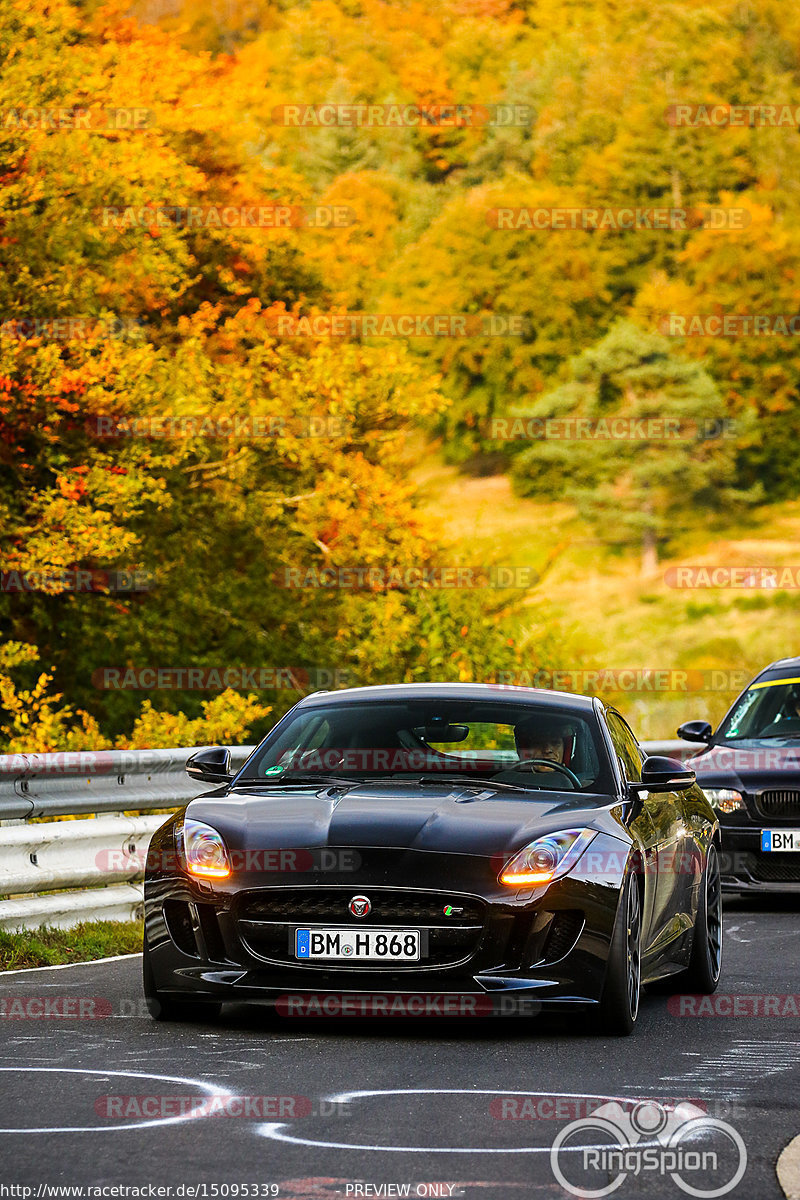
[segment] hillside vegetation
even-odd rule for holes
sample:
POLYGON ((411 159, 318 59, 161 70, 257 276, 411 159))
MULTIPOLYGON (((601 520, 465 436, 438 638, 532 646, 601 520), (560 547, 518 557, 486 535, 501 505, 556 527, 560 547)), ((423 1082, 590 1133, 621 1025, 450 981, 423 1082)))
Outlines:
MULTIPOLYGON (((657 585, 666 564, 794 555, 800 427, 800 353, 791 315, 800 309, 800 10, 782 0, 676 0, 653 7, 626 0, 265 0, 7 1, 0 24, 0 749, 63 749, 255 738, 303 692, 323 683, 482 677, 580 661, 623 667, 695 660, 731 669, 760 662, 791 642, 794 594, 680 593, 657 585), (544 581, 507 590, 297 584, 358 570, 396 579, 446 563, 470 510, 493 514, 508 562, 525 546, 544 581), (613 419, 647 431, 609 441, 504 436, 497 421, 613 419), (752 323, 725 336, 694 335, 691 321, 737 314, 752 323), (661 438, 647 422, 678 422, 679 440, 661 438), (415 494, 413 471, 430 476, 425 504, 415 494), (453 337, 425 331, 424 320, 438 315, 453 337), (566 226, 564 213, 595 213, 566 226), (298 687, 271 685, 277 671, 298 687), (331 337, 329 322, 354 317, 331 337)), ((672 725, 672 701, 647 701, 646 721, 672 725)), ((478 549, 467 527, 457 560, 468 564, 478 549)), ((721 705, 715 693, 690 706, 721 705)))

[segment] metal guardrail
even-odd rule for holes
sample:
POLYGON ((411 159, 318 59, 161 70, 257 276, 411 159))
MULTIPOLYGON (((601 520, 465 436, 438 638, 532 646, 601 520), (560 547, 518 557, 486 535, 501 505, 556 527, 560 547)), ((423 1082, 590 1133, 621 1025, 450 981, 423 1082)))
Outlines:
MULTIPOLYGON (((165 810, 183 806, 207 787, 186 777, 185 763, 195 747, 136 751, 108 751, 0 756, 0 898, 0 929, 38 928, 42 924, 65 928, 86 920, 132 920, 141 916, 144 865, 150 837, 163 822, 165 810), (35 818, 104 813, 73 821, 28 822, 35 818), (153 815, 120 815, 142 809, 159 810, 153 815)), ((684 758, 699 752, 699 745, 678 741, 642 742, 646 752, 684 758)), ((231 748, 233 767, 241 766, 254 747, 231 748)))
MULTIPOLYGON (((98 751, 0 755, 0 820, 101 813, 148 809, 166 809, 187 803, 202 789, 184 774, 186 760, 197 748, 98 751)), ((231 749, 233 768, 238 769, 254 749, 251 745, 231 749)))

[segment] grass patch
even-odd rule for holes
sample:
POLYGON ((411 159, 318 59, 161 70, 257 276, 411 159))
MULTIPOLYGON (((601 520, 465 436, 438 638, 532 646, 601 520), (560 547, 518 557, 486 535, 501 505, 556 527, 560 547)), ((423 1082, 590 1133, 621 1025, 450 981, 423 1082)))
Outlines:
POLYGON ((523 650, 545 633, 553 636, 558 668, 696 669, 731 673, 729 687, 710 678, 707 690, 610 694, 605 697, 620 706, 641 738, 673 737, 680 722, 697 717, 717 723, 746 681, 769 662, 800 651, 797 622, 800 591, 773 589, 743 595, 738 589, 699 589, 692 594, 669 585, 668 570, 680 565, 795 566, 800 538, 800 500, 767 506, 742 519, 709 527, 703 521, 677 532, 654 574, 644 577, 637 548, 603 543, 568 503, 515 496, 507 476, 465 477, 430 450, 421 453, 410 478, 418 487, 422 512, 451 544, 444 562, 529 564, 541 572, 541 580, 522 597, 515 620, 517 639, 523 650))
POLYGON ((143 922, 100 921, 82 923, 69 929, 47 928, 14 932, 0 930, 0 970, 5 970, 79 962, 122 954, 140 952, 142 943, 143 922))

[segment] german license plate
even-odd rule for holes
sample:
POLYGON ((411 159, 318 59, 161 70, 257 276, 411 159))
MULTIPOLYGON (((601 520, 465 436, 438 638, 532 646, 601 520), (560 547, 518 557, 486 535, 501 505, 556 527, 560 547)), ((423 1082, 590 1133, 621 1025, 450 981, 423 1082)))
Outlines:
POLYGON ((366 960, 389 961, 414 961, 420 959, 420 931, 403 929, 379 929, 361 930, 334 928, 297 928, 294 937, 294 953, 297 960, 321 960, 358 961, 366 960))
POLYGON ((761 830, 761 848, 763 852, 800 852, 800 830, 761 830))

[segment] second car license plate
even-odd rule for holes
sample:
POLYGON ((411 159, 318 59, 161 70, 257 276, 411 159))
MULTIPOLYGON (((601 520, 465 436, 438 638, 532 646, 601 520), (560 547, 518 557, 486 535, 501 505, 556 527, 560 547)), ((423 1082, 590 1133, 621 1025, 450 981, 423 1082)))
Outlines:
POLYGON ((761 830, 761 849, 765 852, 787 851, 792 852, 800 852, 800 830, 761 830))
POLYGON ((373 960, 384 961, 414 961, 420 959, 420 930, 384 929, 359 930, 328 928, 297 928, 295 932, 294 956, 299 960, 322 959, 348 961, 373 960))

